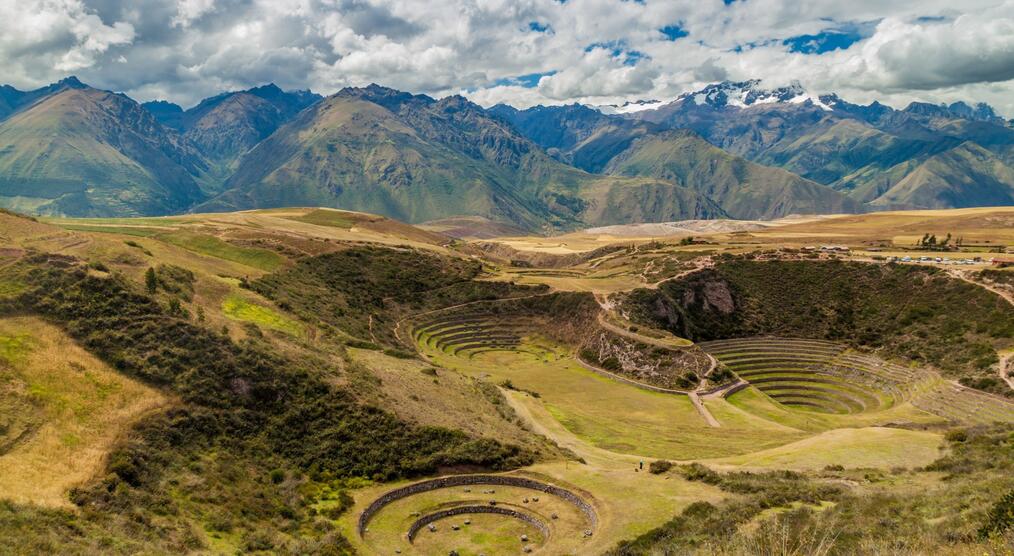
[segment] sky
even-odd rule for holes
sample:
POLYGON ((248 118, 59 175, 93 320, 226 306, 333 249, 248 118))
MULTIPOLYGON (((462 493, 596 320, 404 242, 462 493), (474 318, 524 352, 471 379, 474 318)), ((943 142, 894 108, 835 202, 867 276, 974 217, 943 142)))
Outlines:
POLYGON ((263 0, 0 0, 0 81, 27 90, 73 75, 96 87, 124 92, 138 100, 167 99, 188 108, 207 96, 273 82, 286 89, 309 89, 322 94, 373 83, 437 97, 460 93, 485 106, 503 102, 519 107, 565 103, 612 104, 641 99, 667 100, 717 81, 759 79, 772 88, 797 80, 812 93, 835 93, 852 102, 880 101, 900 108, 915 100, 931 102, 988 102, 1009 119, 1014 115, 1014 1, 892 0, 263 0))

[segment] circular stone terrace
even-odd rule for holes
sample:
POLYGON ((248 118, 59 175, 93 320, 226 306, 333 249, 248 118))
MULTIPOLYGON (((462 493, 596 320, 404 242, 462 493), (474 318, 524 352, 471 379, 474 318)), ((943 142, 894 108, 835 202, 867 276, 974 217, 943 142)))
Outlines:
POLYGON ((523 476, 522 475, 456 475, 421 481, 388 491, 369 504, 358 517, 357 530, 362 540, 382 553, 431 553, 490 554, 535 552, 547 550, 553 552, 566 546, 570 552, 595 534, 598 524, 598 514, 586 495, 546 482, 523 476))

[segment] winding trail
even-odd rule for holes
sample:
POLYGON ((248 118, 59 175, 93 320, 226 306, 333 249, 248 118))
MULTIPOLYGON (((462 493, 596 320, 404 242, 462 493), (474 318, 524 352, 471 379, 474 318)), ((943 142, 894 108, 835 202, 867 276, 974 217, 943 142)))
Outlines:
POLYGON ((716 419, 704 405, 701 400, 696 391, 687 393, 690 400, 699 413, 711 427, 717 428, 721 426, 720 422, 716 419))
POLYGON ((998 295, 1004 299, 1014 307, 1014 293, 1011 292, 974 279, 968 276, 968 271, 949 271, 950 275, 957 278, 990 291, 998 295))
MULTIPOLYGON (((688 396, 694 407, 707 424, 712 427, 721 427, 720 423, 710 412, 700 399, 699 393, 708 389, 708 378, 717 367, 718 363, 717 359, 710 354, 702 351, 709 360, 709 368, 703 373, 703 377, 695 390, 689 391, 656 387, 626 378, 587 363, 578 358, 574 358, 581 366, 619 381, 642 389, 688 396)), ((599 326, 616 334, 631 340, 668 349, 680 349, 695 346, 692 341, 680 338, 686 344, 677 344, 656 339, 632 332, 614 324, 607 319, 606 315, 616 315, 613 311, 614 306, 607 295, 594 294, 595 299, 602 309, 597 316, 599 326)), ((687 272, 696 272, 699 268, 687 272)))
POLYGON ((1011 360, 1014 359, 1014 351, 999 355, 998 372, 1001 379, 1005 381, 1012 390, 1014 390, 1014 375, 1010 374, 1006 372, 1009 367, 1011 360))
MULTIPOLYGON (((998 295, 1007 301, 1010 305, 1014 306, 1014 293, 971 278, 968 271, 962 271, 949 271, 948 274, 969 283, 983 288, 998 295)), ((999 353, 999 361, 997 367, 997 375, 1014 391, 1014 376, 1007 375, 1007 371, 1009 363, 1014 356, 1014 352, 1009 352, 1005 354, 999 353)))

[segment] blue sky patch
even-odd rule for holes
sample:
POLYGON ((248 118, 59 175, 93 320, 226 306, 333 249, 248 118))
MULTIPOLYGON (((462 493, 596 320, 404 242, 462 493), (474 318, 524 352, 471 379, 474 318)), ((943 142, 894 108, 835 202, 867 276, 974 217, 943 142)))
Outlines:
POLYGON ((535 73, 499 79, 494 82, 493 86, 520 86, 526 88, 534 88, 538 85, 539 81, 542 77, 551 76, 558 73, 554 70, 546 72, 535 73))
POLYGON ((529 23, 529 29, 532 31, 541 33, 551 31, 551 26, 547 24, 542 24, 537 21, 533 21, 529 23))
POLYGON ((790 51, 806 54, 820 54, 840 49, 846 49, 863 38, 861 35, 854 33, 844 33, 836 31, 825 31, 820 33, 812 35, 802 35, 788 38, 783 41, 784 45, 788 46, 790 51))
POLYGON ((603 49, 608 51, 613 58, 622 58, 623 65, 635 66, 641 59, 651 59, 648 55, 642 52, 635 50, 628 50, 628 43, 624 40, 618 40, 616 41, 596 42, 585 47, 584 52, 590 52, 596 49, 603 49))
POLYGON ((674 41, 680 38, 688 36, 689 32, 684 29, 680 24, 673 24, 660 28, 659 31, 670 41, 674 41))
POLYGON ((849 23, 826 29, 816 34, 801 35, 784 39, 781 44, 789 47, 789 51, 807 54, 821 54, 841 49, 847 49, 853 44, 872 35, 875 29, 876 21, 871 22, 849 23))

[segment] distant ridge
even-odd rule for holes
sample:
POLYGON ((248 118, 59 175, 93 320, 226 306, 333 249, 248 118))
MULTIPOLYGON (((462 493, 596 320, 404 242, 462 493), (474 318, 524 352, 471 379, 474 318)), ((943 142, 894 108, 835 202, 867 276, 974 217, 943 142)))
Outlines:
POLYGON ((272 84, 212 96, 187 109, 166 101, 136 102, 125 95, 97 90, 72 77, 32 91, 0 86, 0 205, 32 213, 83 216, 142 215, 292 205, 316 205, 370 211, 411 222, 475 217, 526 231, 568 230, 597 225, 722 217, 751 219, 900 208, 946 208, 1014 203, 1014 127, 987 105, 958 102, 942 105, 914 102, 900 110, 878 103, 854 105, 833 94, 813 95, 797 83, 767 90, 760 81, 714 83, 670 101, 642 100, 611 106, 539 106, 522 111, 504 104, 485 109, 458 95, 439 99, 375 85, 344 89, 326 99, 309 91, 286 91, 272 84))

